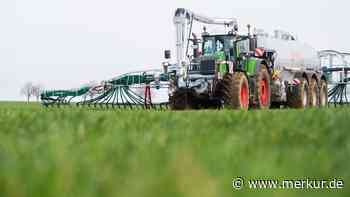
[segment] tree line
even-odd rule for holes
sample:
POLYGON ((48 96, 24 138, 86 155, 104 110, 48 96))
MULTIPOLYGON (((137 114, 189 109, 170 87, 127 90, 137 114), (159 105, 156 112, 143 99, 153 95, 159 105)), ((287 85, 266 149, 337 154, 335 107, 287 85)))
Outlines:
POLYGON ((39 101, 41 92, 43 91, 43 86, 40 84, 35 84, 31 82, 28 82, 21 88, 20 93, 23 97, 24 95, 26 100, 29 104, 31 98, 33 97, 37 100, 35 101, 39 101))

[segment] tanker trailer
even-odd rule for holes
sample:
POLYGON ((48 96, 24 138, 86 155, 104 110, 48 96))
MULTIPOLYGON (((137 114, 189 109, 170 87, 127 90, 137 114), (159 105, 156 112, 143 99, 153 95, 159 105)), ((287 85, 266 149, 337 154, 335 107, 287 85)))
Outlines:
POLYGON ((237 21, 234 19, 212 19, 208 17, 200 16, 188 10, 177 9, 174 20, 177 36, 177 54, 177 66, 180 71, 176 73, 173 85, 174 89, 170 93, 170 107, 175 110, 208 108, 212 107, 216 108, 247 109, 251 108, 266 109, 283 105, 294 108, 300 108, 322 106, 327 106, 327 83, 320 67, 320 63, 316 51, 309 46, 298 41, 295 36, 283 31, 277 31, 271 36, 260 30, 250 34, 250 25, 248 25, 248 35, 238 34, 237 21), (211 34, 204 29, 201 39, 185 37, 187 35, 193 35, 192 26, 194 21, 212 25, 224 25, 232 29, 220 34, 211 34), (196 45, 192 48, 201 50, 194 55, 188 54, 189 42, 197 43, 201 42, 201 47, 196 45))
MULTIPOLYGON (((273 107, 278 107, 282 104, 293 108, 299 108, 323 106, 321 107, 327 106, 328 96, 327 83, 326 76, 323 74, 320 60, 317 51, 309 45, 302 42, 298 41, 296 37, 289 33, 278 30, 277 29, 272 37, 260 30, 254 33, 257 40, 257 46, 256 50, 266 51, 267 53, 272 52, 271 64, 269 69, 271 73, 271 103, 273 107)), ((266 56, 265 53, 262 57, 266 56)))

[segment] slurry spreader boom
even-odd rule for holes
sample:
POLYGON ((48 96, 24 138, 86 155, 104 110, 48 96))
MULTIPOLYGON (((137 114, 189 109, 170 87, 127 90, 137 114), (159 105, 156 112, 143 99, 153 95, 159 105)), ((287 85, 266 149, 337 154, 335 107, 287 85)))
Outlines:
MULTIPOLYGON (((324 51, 318 52, 308 45, 298 41, 297 37, 288 32, 277 30, 271 35, 262 30, 255 29, 251 33, 251 28, 248 24, 248 34, 239 33, 237 20, 233 18, 220 19, 207 17, 182 8, 178 8, 173 19, 176 31, 176 63, 171 63, 171 52, 166 49, 165 54, 166 61, 163 65, 163 70, 138 72, 126 74, 99 84, 87 85, 75 90, 64 90, 44 91, 41 96, 42 103, 46 106, 75 104, 79 106, 99 106, 132 108, 140 106, 147 109, 161 106, 169 106, 174 110, 212 108, 247 109, 251 108, 262 109, 286 107, 296 108, 317 107, 325 107, 328 102, 339 103, 347 102, 346 91, 346 85, 350 81, 347 75, 348 65, 341 68, 332 66, 331 61, 324 69, 319 60, 341 54, 331 51, 324 51), (200 37, 194 32, 195 23, 210 26, 222 26, 227 29, 218 34, 210 34, 205 26, 200 37), (341 83, 337 83, 328 93, 328 83, 330 74, 341 70, 342 74, 341 83), (155 99, 152 93, 164 90, 159 99, 155 99)), ((342 57, 349 54, 342 54, 342 57)))
POLYGON ((138 108, 142 107, 147 109, 152 108, 160 108, 167 107, 168 100, 163 98, 163 101, 152 101, 152 97, 151 90, 157 91, 158 90, 165 90, 167 95, 169 86, 168 75, 163 74, 158 70, 153 71, 147 71, 128 73, 107 81, 102 82, 99 84, 85 85, 78 89, 68 90, 61 90, 45 91, 41 94, 41 98, 43 105, 48 106, 56 105, 57 106, 68 105, 73 103, 79 106, 109 107, 116 108, 138 108))

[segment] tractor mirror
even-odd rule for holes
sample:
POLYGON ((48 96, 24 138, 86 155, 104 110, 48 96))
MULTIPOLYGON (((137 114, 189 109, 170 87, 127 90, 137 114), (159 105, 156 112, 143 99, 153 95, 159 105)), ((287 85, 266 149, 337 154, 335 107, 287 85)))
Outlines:
POLYGON ((170 50, 166 50, 165 49, 164 54, 165 59, 171 59, 171 51, 170 50))

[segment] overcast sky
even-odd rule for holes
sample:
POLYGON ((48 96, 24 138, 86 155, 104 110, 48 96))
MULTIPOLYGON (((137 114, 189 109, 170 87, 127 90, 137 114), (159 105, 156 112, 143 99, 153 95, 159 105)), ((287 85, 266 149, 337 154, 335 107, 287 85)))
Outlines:
POLYGON ((124 1, 108 0, 0 0, 0 100, 14 100, 22 99, 18 92, 25 82, 30 81, 43 84, 47 88, 73 88, 90 81, 109 79, 125 72, 154 68, 159 68, 163 58, 163 49, 173 49, 175 44, 174 27, 172 21, 174 10, 178 7, 184 7, 205 15, 216 17, 236 17, 242 26, 249 23, 256 27, 271 31, 275 29, 281 29, 296 33, 299 39, 308 43, 317 49, 332 49, 344 51, 350 51, 350 29, 348 25, 350 2, 343 0, 251 0, 247 1, 223 0, 186 0, 168 1, 164 0, 144 1, 128 0, 124 1))

